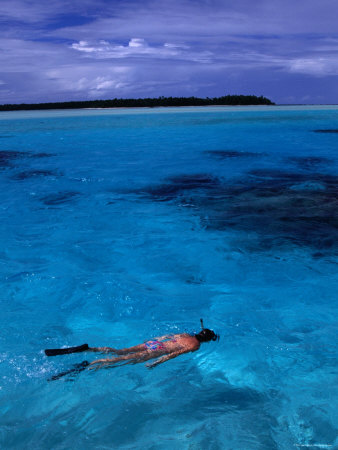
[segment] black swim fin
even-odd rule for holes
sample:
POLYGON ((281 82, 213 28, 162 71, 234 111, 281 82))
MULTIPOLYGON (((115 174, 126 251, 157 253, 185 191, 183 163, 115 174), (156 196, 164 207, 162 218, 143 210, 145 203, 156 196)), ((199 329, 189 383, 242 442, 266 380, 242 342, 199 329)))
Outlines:
POLYGON ((89 348, 88 344, 83 344, 83 345, 72 347, 65 348, 59 349, 46 349, 45 352, 46 356, 52 356, 69 354, 81 352, 88 350, 89 350, 89 348))
POLYGON ((49 378, 48 381, 52 381, 57 380, 67 375, 72 375, 70 374, 76 375, 87 368, 90 364, 88 361, 83 361, 82 363, 76 364, 72 367, 74 368, 64 372, 62 372, 49 378))

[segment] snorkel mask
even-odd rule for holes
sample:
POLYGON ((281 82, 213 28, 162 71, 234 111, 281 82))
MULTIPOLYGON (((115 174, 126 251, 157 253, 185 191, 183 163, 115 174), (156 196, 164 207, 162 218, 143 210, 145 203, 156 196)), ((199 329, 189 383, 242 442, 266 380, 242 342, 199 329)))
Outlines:
POLYGON ((220 336, 219 335, 214 333, 215 332, 211 330, 204 327, 203 319, 201 317, 200 321, 202 331, 195 335, 195 337, 201 342, 208 342, 212 340, 213 341, 219 341, 220 336))

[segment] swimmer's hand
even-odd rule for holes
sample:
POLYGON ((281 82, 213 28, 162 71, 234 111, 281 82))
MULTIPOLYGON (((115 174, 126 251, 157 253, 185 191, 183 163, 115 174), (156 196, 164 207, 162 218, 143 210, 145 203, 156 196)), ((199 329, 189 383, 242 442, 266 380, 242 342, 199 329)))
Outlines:
POLYGON ((146 363, 146 367, 149 369, 155 368, 154 367, 158 364, 160 363, 158 362, 156 362, 156 361, 152 363, 146 363))

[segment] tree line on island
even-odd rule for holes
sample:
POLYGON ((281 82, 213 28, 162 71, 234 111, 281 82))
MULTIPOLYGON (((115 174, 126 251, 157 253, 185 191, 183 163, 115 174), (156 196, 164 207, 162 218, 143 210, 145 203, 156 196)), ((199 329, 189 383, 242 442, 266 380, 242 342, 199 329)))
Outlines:
POLYGON ((228 95, 224 96, 211 98, 185 97, 166 97, 162 96, 157 98, 118 99, 102 100, 74 101, 27 104, 6 104, 0 105, 0 111, 31 110, 62 109, 98 108, 116 108, 121 107, 125 108, 132 107, 161 107, 184 106, 229 105, 233 106, 240 105, 275 105, 267 98, 262 96, 248 95, 228 95))

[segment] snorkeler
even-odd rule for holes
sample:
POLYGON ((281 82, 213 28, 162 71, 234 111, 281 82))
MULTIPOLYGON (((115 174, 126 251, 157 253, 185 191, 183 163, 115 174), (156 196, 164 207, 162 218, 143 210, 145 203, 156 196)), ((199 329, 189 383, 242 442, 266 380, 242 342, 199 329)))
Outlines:
POLYGON ((203 342, 215 341, 220 338, 212 330, 204 328, 203 322, 200 318, 202 330, 198 333, 192 335, 187 333, 161 336, 129 348, 120 349, 116 349, 108 347, 89 347, 87 343, 80 346, 60 349, 46 349, 44 353, 48 356, 53 356, 87 351, 91 352, 108 353, 114 353, 121 356, 99 359, 92 362, 84 361, 82 363, 75 365, 75 368, 52 377, 52 381, 62 376, 73 373, 77 373, 87 368, 92 369, 108 368, 116 365, 135 364, 158 358, 153 362, 145 364, 148 368, 152 368, 160 364, 176 357, 182 354, 198 350, 203 342))

